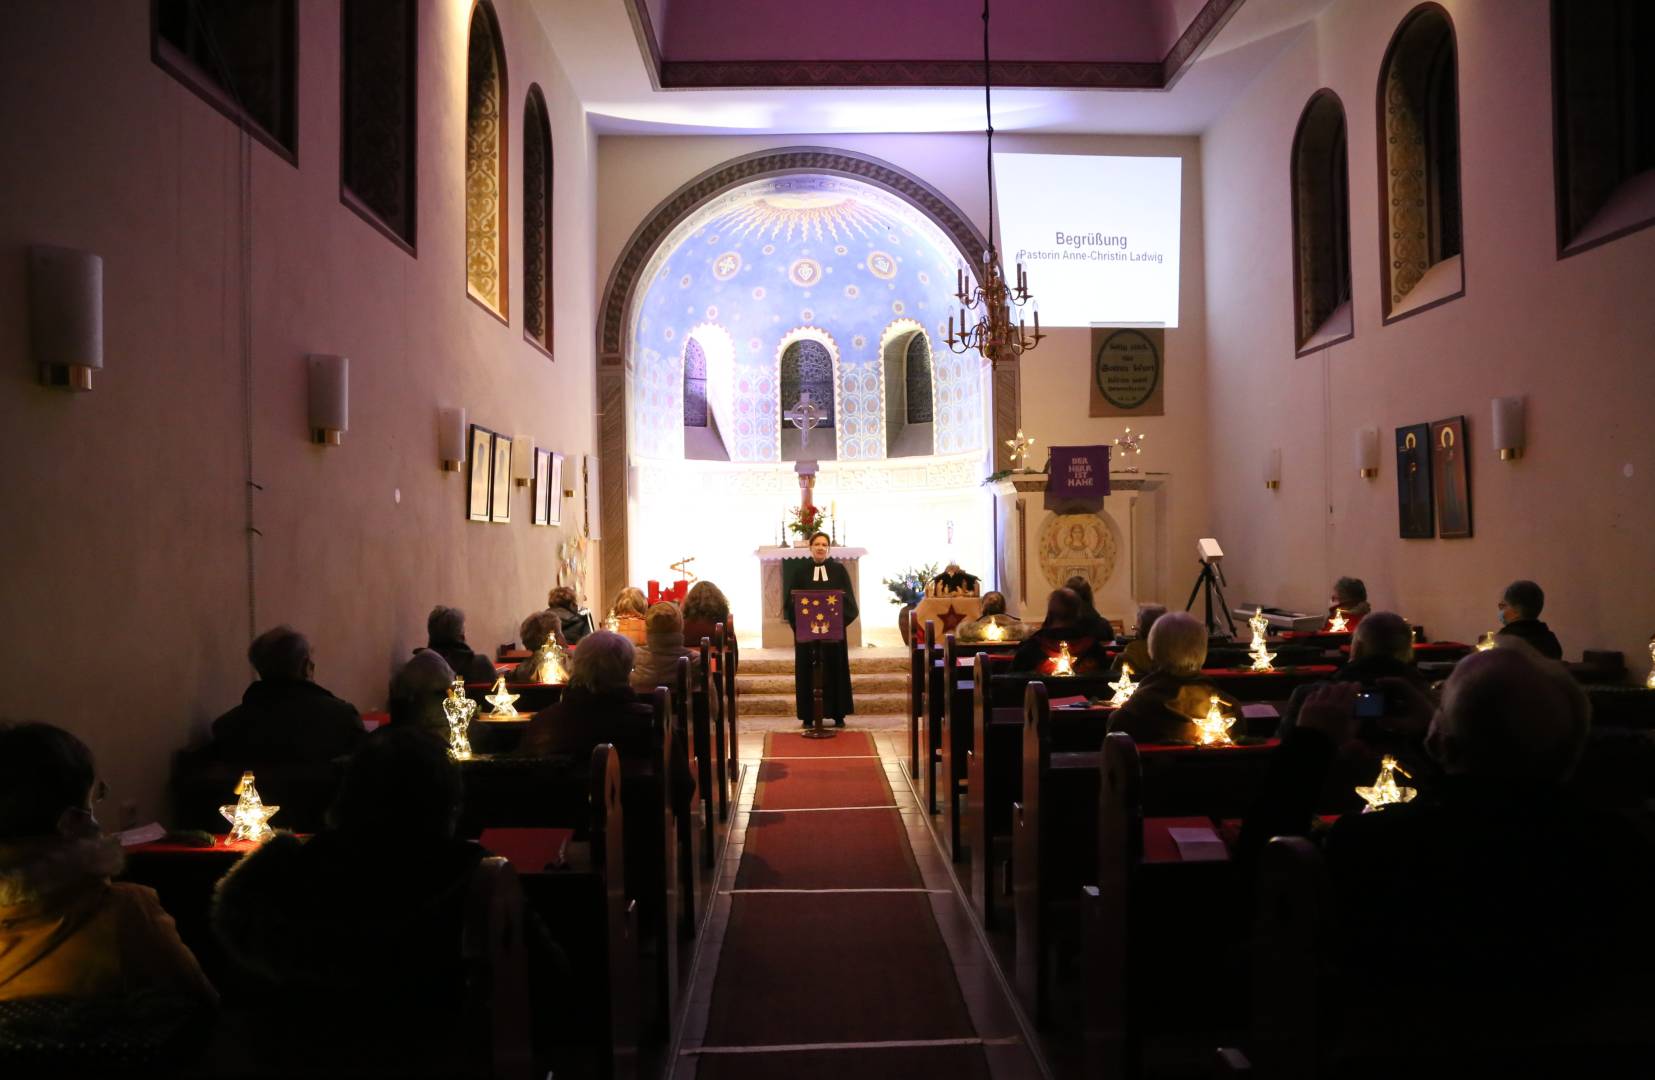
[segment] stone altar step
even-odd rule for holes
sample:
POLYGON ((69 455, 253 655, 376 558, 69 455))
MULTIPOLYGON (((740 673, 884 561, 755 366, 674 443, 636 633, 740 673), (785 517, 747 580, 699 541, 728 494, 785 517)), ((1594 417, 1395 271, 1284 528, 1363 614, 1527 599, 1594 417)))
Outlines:
MULTIPOLYGON (((739 693, 739 716, 793 716, 795 712, 795 697, 790 689, 787 693, 771 693, 763 694, 739 693)), ((906 715, 908 698, 906 692, 896 693, 865 694, 853 685, 853 697, 858 714, 885 715, 906 715)))
MULTIPOLYGON (((908 677, 906 672, 864 674, 853 671, 852 678, 853 693, 860 699, 864 695, 906 695, 908 688, 908 677)), ((737 677, 738 695, 792 694, 794 690, 794 675, 790 669, 787 673, 750 675, 744 668, 737 677)))

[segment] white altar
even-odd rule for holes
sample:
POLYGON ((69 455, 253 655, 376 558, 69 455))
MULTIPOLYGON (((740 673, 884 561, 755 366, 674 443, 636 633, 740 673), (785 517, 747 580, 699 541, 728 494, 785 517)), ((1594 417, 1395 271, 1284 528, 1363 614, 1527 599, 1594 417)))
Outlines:
MULTIPOLYGON (((782 572, 786 560, 810 560, 809 547, 766 546, 756 549, 761 571, 760 594, 762 601, 762 647, 779 648, 791 646, 794 642, 793 630, 782 616, 782 572)), ((868 553, 865 547, 836 547, 829 548, 829 556, 847 567, 859 608, 866 607, 859 577, 860 559, 868 553)), ((846 628, 847 643, 853 648, 862 645, 862 618, 846 628)))
POLYGON ((1093 585, 1095 606, 1102 615, 1130 629, 1139 602, 1166 602, 1167 560, 1166 491, 1170 476, 1165 473, 1110 473, 1111 492, 1097 513, 1057 514, 1044 510, 1045 474, 1016 473, 996 483, 996 576, 1011 612, 1033 623, 1043 619, 1048 594, 1073 575, 1083 576, 1093 585))

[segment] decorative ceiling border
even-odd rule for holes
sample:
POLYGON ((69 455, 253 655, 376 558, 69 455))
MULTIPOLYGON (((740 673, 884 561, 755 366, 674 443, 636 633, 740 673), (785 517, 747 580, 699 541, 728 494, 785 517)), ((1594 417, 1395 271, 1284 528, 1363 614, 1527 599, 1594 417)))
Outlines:
MULTIPOLYGON (((664 59, 645 0, 626 0, 654 89, 663 90, 860 87, 953 87, 981 85, 981 64, 973 60, 806 61, 798 60, 678 61, 664 59)), ((991 65, 992 83, 998 87, 1123 90, 1169 90, 1245 0, 1207 0, 1162 60, 1081 62, 1029 61, 998 61, 991 65)))
POLYGON ((907 202, 931 220, 953 244, 968 266, 978 264, 986 244, 980 231, 951 200, 912 174, 883 160, 845 150, 824 147, 796 146, 759 151, 727 162, 687 182, 655 208, 633 234, 621 252, 606 284, 598 325, 598 351, 601 363, 620 363, 625 351, 623 344, 626 317, 640 283, 639 279, 655 249, 681 221, 714 197, 750 181, 766 177, 802 173, 823 173, 848 177, 873 185, 907 202))

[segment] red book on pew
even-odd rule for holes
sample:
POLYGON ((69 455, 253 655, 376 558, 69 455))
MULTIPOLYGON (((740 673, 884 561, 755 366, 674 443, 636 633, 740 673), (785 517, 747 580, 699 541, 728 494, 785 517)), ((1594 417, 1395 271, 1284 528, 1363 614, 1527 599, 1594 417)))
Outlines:
POLYGON ((519 874, 534 874, 561 867, 565 860, 565 849, 573 835, 573 830, 557 828, 489 828, 484 830, 479 838, 479 843, 491 853, 506 858, 519 874))

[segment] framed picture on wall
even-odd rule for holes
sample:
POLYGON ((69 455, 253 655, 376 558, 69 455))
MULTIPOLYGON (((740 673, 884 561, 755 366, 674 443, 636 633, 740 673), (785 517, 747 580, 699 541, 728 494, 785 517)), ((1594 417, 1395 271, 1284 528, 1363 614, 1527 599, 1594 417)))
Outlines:
POLYGON ((1468 538, 1472 536, 1471 501, 1464 416, 1458 416, 1432 422, 1430 426, 1432 460, 1438 535, 1443 538, 1468 538))
POLYGON ((548 480, 546 486, 546 505, 547 525, 561 525, 561 507, 563 499, 563 471, 564 455, 552 451, 550 458, 548 480))
POLYGON ((512 488, 512 468, 511 464, 513 443, 510 436, 495 434, 493 438, 493 456, 489 520, 498 523, 510 523, 510 496, 512 488))
POLYGON ((542 526, 549 524, 548 517, 548 509, 547 486, 550 474, 552 452, 543 448, 536 447, 534 451, 533 476, 533 493, 532 497, 533 509, 531 521, 533 525, 542 526))
POLYGON ((1431 424, 1421 423, 1395 429, 1397 464, 1399 534, 1401 538, 1432 538, 1434 534, 1431 451, 1431 424))
POLYGON ((486 522, 490 516, 490 484, 493 473, 492 456, 494 433, 473 423, 469 433, 469 481, 467 499, 467 520, 486 522))

